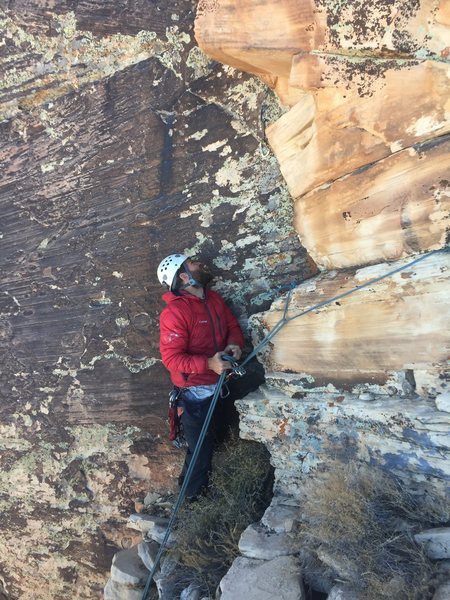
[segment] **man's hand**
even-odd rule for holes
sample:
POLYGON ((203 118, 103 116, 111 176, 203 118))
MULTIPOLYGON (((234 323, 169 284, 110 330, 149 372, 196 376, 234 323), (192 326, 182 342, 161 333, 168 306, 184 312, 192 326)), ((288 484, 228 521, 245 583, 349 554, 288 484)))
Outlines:
POLYGON ((208 368, 216 373, 216 374, 221 375, 225 371, 231 369, 230 363, 222 360, 222 355, 226 352, 218 352, 213 356, 208 359, 208 368))
POLYGON ((231 354, 235 360, 239 360, 242 354, 242 350, 241 349, 238 345, 234 344, 228 344, 224 350, 223 352, 226 354, 231 354))

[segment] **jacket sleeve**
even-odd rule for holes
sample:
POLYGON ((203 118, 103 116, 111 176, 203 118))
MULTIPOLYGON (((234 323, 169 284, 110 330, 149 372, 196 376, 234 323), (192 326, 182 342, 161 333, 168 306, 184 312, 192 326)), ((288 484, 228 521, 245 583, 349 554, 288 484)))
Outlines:
POLYGON ((195 355, 187 353, 189 338, 189 333, 187 323, 180 311, 166 309, 161 313, 160 320, 160 350, 163 364, 171 372, 202 374, 208 372, 208 356, 204 355, 195 355))

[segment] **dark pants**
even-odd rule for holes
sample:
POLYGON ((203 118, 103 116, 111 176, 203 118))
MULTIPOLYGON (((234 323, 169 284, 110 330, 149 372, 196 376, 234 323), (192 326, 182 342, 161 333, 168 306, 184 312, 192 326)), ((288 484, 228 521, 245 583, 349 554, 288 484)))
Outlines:
MULTIPOLYGON (((193 402, 183 401, 184 409, 181 419, 183 427, 184 436, 188 446, 186 452, 185 459, 180 478, 184 478, 191 461, 194 452, 210 405, 212 397, 201 402, 193 402)), ((214 431, 214 424, 211 422, 201 447, 186 490, 186 497, 195 497, 208 485, 208 481, 211 468, 212 457, 215 440, 214 431)))
MULTIPOLYGON (((249 363, 248 372, 245 377, 232 380, 227 383, 229 394, 226 398, 219 397, 209 428, 201 447, 186 490, 186 497, 194 497, 207 487, 211 467, 213 451, 216 444, 225 440, 230 430, 238 427, 239 416, 234 404, 235 400, 243 397, 258 387, 263 382, 263 371, 259 364, 255 362, 249 363)), ((188 445, 181 474, 181 480, 185 476, 202 429, 212 398, 212 397, 201 402, 195 402, 183 401, 184 409, 181 419, 184 431, 184 436, 188 445)))

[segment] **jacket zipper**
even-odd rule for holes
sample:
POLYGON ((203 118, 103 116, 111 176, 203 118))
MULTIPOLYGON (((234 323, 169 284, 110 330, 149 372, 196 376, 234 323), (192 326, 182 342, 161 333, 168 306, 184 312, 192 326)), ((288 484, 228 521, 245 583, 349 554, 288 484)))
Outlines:
POLYGON ((203 299, 205 307, 209 316, 209 321, 210 321, 213 338, 213 340, 216 352, 220 351, 218 349, 215 331, 214 325, 211 313, 207 304, 207 302, 206 297, 203 299))

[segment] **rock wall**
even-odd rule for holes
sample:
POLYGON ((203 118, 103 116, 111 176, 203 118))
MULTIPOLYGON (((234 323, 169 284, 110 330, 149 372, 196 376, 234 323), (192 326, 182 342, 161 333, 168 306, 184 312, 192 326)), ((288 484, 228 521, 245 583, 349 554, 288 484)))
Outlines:
POLYGON ((219 283, 245 326, 248 314, 269 307, 280 286, 316 272, 316 267, 299 243, 292 225, 292 204, 276 160, 265 145, 264 127, 283 113, 275 96, 259 79, 213 63, 196 47, 193 36, 194 3, 173 1, 163 3, 65 2, 47 3, 17 0, 1 12, 3 76, 0 89, 2 179, 0 183, 0 397, 0 507, 0 572, 5 595, 12 599, 100 598, 115 550, 134 542, 124 523, 133 508, 133 499, 151 490, 161 492, 172 489, 183 457, 167 443, 166 417, 169 382, 158 353, 158 315, 162 306, 155 268, 162 257, 176 250, 200 254, 214 265, 219 283))
MULTIPOLYGON (((195 32, 201 49, 217 60, 260 76, 274 89, 288 110, 267 129, 267 136, 295 203, 294 225, 302 242, 323 273, 294 289, 288 315, 292 315, 407 263, 423 252, 443 250, 448 243, 450 195, 449 181, 450 105, 450 15, 447 3, 426 0, 365 3, 328 0, 302 1, 200 0, 195 32)), ((280 494, 301 496, 301 480, 335 457, 378 463, 409 480, 448 489, 449 380, 448 359, 450 346, 449 253, 439 252, 403 272, 291 322, 272 341, 260 356, 268 374, 266 387, 239 402, 242 435, 268 444, 276 470, 276 486, 280 494)), ((251 319, 256 342, 272 329, 282 316, 285 304, 284 298, 251 319)))

